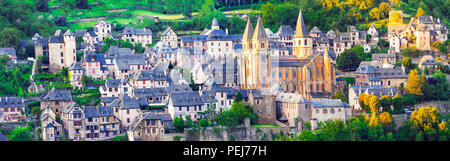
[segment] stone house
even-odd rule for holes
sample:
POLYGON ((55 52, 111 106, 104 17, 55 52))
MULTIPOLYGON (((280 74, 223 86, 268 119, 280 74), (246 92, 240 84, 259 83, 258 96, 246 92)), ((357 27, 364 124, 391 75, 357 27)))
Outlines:
POLYGON ((106 67, 105 56, 104 54, 98 54, 91 52, 85 54, 85 64, 84 64, 86 72, 85 71, 86 76, 89 76, 93 78, 94 79, 100 80, 104 80, 107 79, 108 75, 108 68, 106 67))
POLYGON ((161 42, 162 42, 166 44, 172 48, 177 48, 178 46, 178 42, 177 38, 178 40, 177 34, 170 28, 172 27, 169 27, 164 30, 164 31, 161 35, 161 42))
POLYGON ((27 116, 22 113, 25 112, 25 105, 23 99, 18 97, 0 97, 0 123, 5 122, 16 122, 26 118, 26 117, 27 116))
POLYGON ((359 103, 358 99, 359 95, 363 93, 368 94, 372 94, 380 98, 385 95, 391 96, 392 97, 398 94, 402 95, 402 93, 397 89, 399 88, 387 88, 380 85, 361 85, 363 86, 358 85, 354 85, 349 88, 348 97, 349 101, 349 105, 354 109, 361 109, 361 105, 359 103))
POLYGON ((74 63, 69 69, 69 71, 70 81, 73 88, 83 89, 84 88, 83 85, 82 81, 81 81, 84 76, 85 71, 83 67, 78 63, 74 63))
POLYGON ((108 21, 100 20, 95 24, 94 31, 97 36, 98 40, 99 41, 101 42, 105 40, 105 38, 111 36, 112 26, 110 22, 108 21))
POLYGON ((168 113, 169 113, 172 119, 179 116, 185 119, 185 115, 186 116, 190 118, 194 121, 198 121, 202 116, 198 115, 198 112, 202 112, 206 110, 206 107, 201 98, 198 92, 193 91, 193 92, 172 93, 169 99, 168 109, 168 113))
POLYGON ((121 79, 126 79, 130 77, 132 73, 143 70, 147 70, 147 59, 142 55, 136 55, 132 54, 130 55, 120 55, 115 57, 114 65, 115 71, 114 70, 115 76, 116 78, 121 79))
POLYGON ((79 141, 83 139, 85 139, 85 134, 86 130, 85 129, 85 124, 86 126, 84 119, 85 119, 84 110, 80 106, 75 103, 68 104, 70 105, 64 107, 61 111, 61 121, 64 129, 64 133, 65 133, 67 138, 71 141, 79 141))
POLYGON ((391 54, 387 53, 389 54, 372 54, 372 58, 371 56, 372 61, 377 60, 375 61, 379 64, 387 63, 386 62, 390 64, 395 64, 397 61, 396 55, 395 54, 391 54))
POLYGON ((253 112, 258 115, 258 123, 271 124, 276 120, 276 95, 274 95, 273 91, 266 89, 257 90, 259 89, 248 90, 248 101, 253 108, 253 112))
POLYGON ((104 97, 118 97, 124 94, 131 94, 131 88, 129 84, 128 85, 128 80, 124 79, 107 79, 105 85, 100 86, 99 90, 103 98, 104 97))
POLYGON ((120 131, 119 132, 120 125, 119 127, 120 121, 113 113, 113 109, 111 107, 107 106, 87 106, 85 107, 84 108, 85 118, 86 140, 102 140, 112 138, 118 135, 120 131))
POLYGON ((277 120, 284 123, 289 126, 295 126, 298 120, 307 121, 311 120, 310 105, 306 104, 308 100, 305 99, 302 95, 294 93, 279 93, 276 97, 276 102, 277 120))
POLYGON ((60 90, 62 91, 57 90, 54 88, 52 88, 46 95, 45 93, 41 99, 41 108, 42 110, 48 106, 50 106, 52 109, 56 114, 56 115, 60 115, 61 110, 66 107, 73 103, 72 97, 70 91, 60 90))
POLYGON ((42 133, 42 137, 43 141, 58 141, 63 133, 63 128, 61 124, 57 122, 55 112, 49 107, 51 106, 47 106, 42 112, 40 116, 41 126, 42 133))
POLYGON ((344 121, 351 118, 352 116, 352 109, 350 105, 345 102, 342 102, 342 101, 337 99, 335 100, 313 100, 308 103, 311 105, 311 120, 315 120, 310 122, 312 123, 316 121, 319 122, 324 122, 328 120, 335 120, 339 119, 344 121))
POLYGON ((418 67, 422 70, 424 70, 426 68, 430 69, 432 73, 433 72, 437 69, 437 66, 438 62, 434 59, 432 55, 425 55, 419 60, 418 67))
POLYGON ((394 66, 394 65, 384 63, 380 64, 375 61, 367 62, 369 61, 365 61, 360 63, 360 65, 355 72, 355 75, 356 85, 369 85, 369 79, 372 78, 378 78, 380 82, 380 86, 381 85, 385 87, 399 87, 402 82, 406 87, 406 85, 408 77, 403 69, 404 68, 394 66))
POLYGON ((136 29, 132 27, 125 27, 121 35, 121 39, 125 41, 127 40, 131 42, 133 44, 137 43, 141 43, 144 48, 147 44, 152 44, 152 33, 151 29, 145 29, 147 28, 141 29, 136 29))
POLYGON ((169 85, 168 82, 168 77, 162 71, 150 70, 142 70, 144 71, 139 71, 134 74, 131 78, 131 85, 133 89, 142 88, 153 88, 166 87, 169 85))
POLYGON ((172 123, 172 119, 170 115, 168 114, 161 114, 146 112, 148 113, 145 113, 137 119, 136 120, 130 127, 127 131, 128 137, 130 141, 158 141, 160 136, 165 134, 167 129, 171 129, 173 128, 172 123))

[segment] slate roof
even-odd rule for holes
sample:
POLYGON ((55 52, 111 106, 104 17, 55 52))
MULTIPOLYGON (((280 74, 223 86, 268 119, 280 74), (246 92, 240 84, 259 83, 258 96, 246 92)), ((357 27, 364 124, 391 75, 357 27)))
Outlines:
POLYGON ((116 61, 118 69, 121 70, 128 70, 130 65, 146 65, 145 57, 142 55, 120 55, 116 57, 116 61))
POLYGON ((163 72, 168 70, 168 68, 170 64, 169 62, 161 62, 159 63, 155 66, 153 70, 158 71, 163 71, 163 72))
POLYGON ((383 86, 379 85, 372 85, 374 86, 364 85, 361 86, 357 85, 353 85, 350 90, 353 90, 357 97, 359 94, 364 93, 373 94, 379 97, 386 95, 389 95, 394 96, 397 94, 401 94, 398 88, 384 88, 383 86))
POLYGON ((191 92, 186 92, 176 93, 172 93, 171 98, 172 105, 175 107, 184 106, 196 106, 203 105, 203 101, 198 92, 193 91, 191 92))
POLYGON ((84 108, 85 118, 103 117, 114 116, 113 109, 109 106, 87 106, 85 107, 84 108))
POLYGON ((0 97, 0 108, 4 108, 17 107, 24 107, 25 105, 22 99, 23 98, 13 97, 0 97))
POLYGON ((172 84, 168 87, 167 88, 168 93, 172 93, 170 94, 174 93, 187 92, 191 92, 193 91, 191 87, 187 84, 172 84))
POLYGON ((134 96, 137 97, 141 98, 142 97, 156 97, 167 96, 169 95, 167 90, 165 89, 167 88, 139 88, 134 90, 134 96))
POLYGON ((170 30, 171 31, 172 30, 171 27, 167 27, 166 30, 165 29, 161 35, 162 36, 164 36, 168 34, 170 30))
POLYGON ((100 66, 102 66, 106 64, 105 59, 105 55, 103 54, 98 54, 90 52, 86 54, 86 62, 99 62, 100 64, 100 66), (95 59, 92 59, 93 58, 95 59))
POLYGON ((129 48, 120 48, 117 46, 110 46, 110 47, 107 52, 106 55, 107 58, 114 58, 115 56, 122 55, 130 55, 132 54, 132 50, 129 48))
POLYGON ((71 113, 82 114, 83 112, 82 108, 77 104, 76 103, 72 103, 62 109, 61 112, 62 113, 71 113))
POLYGON ((59 91, 54 88, 52 90, 42 97, 42 100, 45 101, 66 101, 64 102, 72 101, 71 91, 59 91))
POLYGON ((120 106, 121 109, 139 109, 140 107, 140 105, 138 100, 134 98, 130 98, 129 96, 125 94, 122 98, 122 101, 119 106, 120 106))
POLYGON ((376 75, 374 76, 381 79, 392 78, 402 78, 407 79, 408 77, 403 70, 399 67, 396 67, 392 68, 375 68, 376 75))
POLYGON ((224 31, 219 29, 219 30, 216 29, 211 31, 207 38, 208 41, 230 41, 231 39, 224 31))
POLYGON ((167 81, 168 79, 168 78, 164 73, 163 71, 147 70, 142 71, 138 72, 136 78, 135 76, 135 80, 140 80, 138 81, 144 80, 148 80, 163 81, 167 81))
POLYGON ((143 118, 145 120, 157 120, 170 121, 172 120, 170 114, 159 114, 149 112, 142 114, 144 115, 143 118))
POLYGON ((381 58, 387 58, 385 57, 390 58, 396 58, 396 55, 394 54, 372 54, 372 60, 377 60, 381 58))
POLYGON ((9 55, 16 55, 16 50, 13 48, 0 48, 0 54, 7 53, 9 55))
POLYGON ((310 33, 322 33, 318 27, 316 26, 314 26, 310 31, 310 33))
POLYGON ((122 82, 122 80, 120 79, 110 79, 106 80, 106 81, 105 85, 109 88, 110 87, 119 87, 122 82))
POLYGON ((84 68, 77 62, 78 63, 73 63, 69 69, 72 70, 84 70, 84 68))
POLYGON ((335 99, 331 100, 314 100, 310 101, 312 106, 316 108, 321 108, 338 107, 345 107, 343 108, 351 107, 350 105, 345 102, 342 101, 338 99, 335 99))
POLYGON ((9 141, 7 137, 2 134, 4 133, 0 132, 0 141, 9 141))
POLYGON ((203 102, 206 103, 210 103, 212 100, 212 102, 216 102, 219 100, 215 99, 215 92, 213 91, 202 91, 202 95, 201 97, 203 102))
POLYGON ((219 26, 219 25, 218 21, 215 17, 212 22, 212 26, 219 26))
POLYGON ((117 97, 100 97, 100 102, 103 103, 111 103, 115 100, 119 98, 117 97))
POLYGON ((295 103, 300 103, 307 102, 309 101, 302 96, 302 95, 295 93, 279 93, 276 97, 276 101, 280 102, 295 103))
POLYGON ((294 36, 295 32, 290 25, 281 25, 276 34, 280 36, 281 37, 286 36, 290 37, 294 36))
POLYGON ((48 47, 49 39, 50 38, 41 38, 37 40, 36 43, 37 44, 38 44, 44 47, 48 47))
POLYGON ((361 64, 355 72, 355 74, 374 74, 376 73, 374 67, 372 66, 362 65, 361 64))
POLYGON ((74 34, 75 37, 83 37, 87 32, 87 30, 76 30, 76 32, 74 34))
POLYGON ((152 35, 152 33, 151 29, 136 29, 132 27, 128 27, 124 28, 124 29, 122 34, 126 34, 139 35, 152 35))

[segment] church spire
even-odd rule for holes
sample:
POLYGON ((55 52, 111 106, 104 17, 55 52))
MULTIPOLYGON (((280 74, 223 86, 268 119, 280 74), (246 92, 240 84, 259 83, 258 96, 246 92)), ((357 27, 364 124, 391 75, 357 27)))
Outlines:
POLYGON ((250 19, 249 17, 247 23, 242 39, 242 41, 246 41, 251 40, 254 33, 253 25, 252 24, 250 19))
POLYGON ((300 10, 297 22, 296 31, 296 35, 295 33, 294 37, 299 38, 301 38, 310 37, 306 29, 306 27, 304 23, 301 8, 300 10))
POLYGON ((257 24, 255 28, 254 34, 252 39, 255 40, 267 39, 268 38, 265 32, 265 31, 261 17, 259 15, 258 19, 257 24))

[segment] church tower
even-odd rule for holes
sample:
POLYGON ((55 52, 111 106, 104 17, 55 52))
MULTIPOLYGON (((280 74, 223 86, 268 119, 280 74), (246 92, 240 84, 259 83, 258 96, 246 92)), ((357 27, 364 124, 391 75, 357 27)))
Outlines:
POLYGON ((270 86, 270 76, 269 74, 271 70, 271 58, 268 52, 268 42, 269 40, 265 32, 263 24, 261 17, 258 17, 257 24, 254 31, 250 20, 247 21, 247 25, 242 39, 243 47, 243 51, 241 57, 241 89, 254 89, 266 87, 270 86))
POLYGON ((313 50, 313 41, 306 29, 306 27, 304 23, 302 15, 302 11, 300 10, 297 22, 296 31, 296 33, 293 38, 293 51, 295 56, 300 59, 312 54, 313 50))
POLYGON ((211 30, 219 30, 220 27, 219 26, 218 20, 215 18, 214 18, 211 26, 211 30))

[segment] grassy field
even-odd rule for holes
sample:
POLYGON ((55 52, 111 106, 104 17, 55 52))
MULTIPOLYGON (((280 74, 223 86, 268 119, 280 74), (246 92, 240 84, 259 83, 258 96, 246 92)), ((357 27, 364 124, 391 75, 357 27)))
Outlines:
POLYGON ((223 12, 233 13, 237 13, 235 12, 240 13, 248 13, 252 12, 252 11, 256 13, 260 13, 262 11, 257 10, 247 9, 242 9, 238 10, 234 10, 226 11, 223 12))

